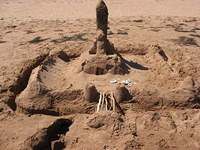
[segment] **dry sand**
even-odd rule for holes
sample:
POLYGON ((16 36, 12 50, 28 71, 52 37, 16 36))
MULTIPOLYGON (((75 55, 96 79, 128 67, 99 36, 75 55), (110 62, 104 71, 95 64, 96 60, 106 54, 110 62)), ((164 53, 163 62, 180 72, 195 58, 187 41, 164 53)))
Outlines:
POLYGON ((200 55, 200 0, 105 0, 110 12, 108 37, 122 56, 129 69, 129 74, 123 75, 106 74, 102 75, 93 75, 85 73, 81 70, 81 64, 92 56, 87 53, 91 47, 96 36, 95 13, 96 0, 42 0, 0 0, 0 134, 0 150, 59 150, 64 149, 69 150, 162 150, 166 149, 173 150, 185 150, 189 149, 200 150, 200 110, 200 65, 199 61, 200 55), (126 86, 132 97, 129 101, 120 103, 126 115, 112 112, 106 112, 94 113, 97 105, 84 100, 84 89, 86 84, 92 82, 99 92, 109 92, 115 90, 117 84, 109 84, 111 79, 128 79, 137 83, 136 85, 126 86))
MULTIPOLYGON (((2 17, 13 19, 27 20, 34 19, 65 19, 94 18, 95 16, 95 7, 98 0, 42 0, 44 1, 37 0, 11 0, 13 1, 5 0, 0 0, 0 12, 2 17)), ((200 16, 200 4, 199 0, 146 0, 148 1, 142 0, 106 0, 105 2, 107 3, 110 11, 110 17, 134 16, 185 16, 196 17, 200 16)))

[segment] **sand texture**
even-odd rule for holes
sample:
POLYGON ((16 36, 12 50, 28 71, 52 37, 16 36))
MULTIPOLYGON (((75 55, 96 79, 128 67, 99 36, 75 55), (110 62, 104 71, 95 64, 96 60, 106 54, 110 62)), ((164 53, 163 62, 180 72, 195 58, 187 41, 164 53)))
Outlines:
POLYGON ((95 10, 97 1, 89 0, 0 0, 0 136, 0 150, 190 150, 200 150, 200 43, 200 0, 105 0, 109 13, 109 21, 107 35, 96 30, 95 10), (106 96, 108 106, 97 112, 98 100, 106 96), (112 95, 116 100, 116 106, 112 102, 112 95))

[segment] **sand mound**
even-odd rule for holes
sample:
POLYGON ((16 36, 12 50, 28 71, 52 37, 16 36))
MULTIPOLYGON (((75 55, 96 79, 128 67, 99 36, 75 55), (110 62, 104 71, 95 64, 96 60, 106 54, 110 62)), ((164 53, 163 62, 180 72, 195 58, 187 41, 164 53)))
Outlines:
POLYGON ((166 106, 183 107, 200 108, 200 106, 198 94, 198 87, 195 87, 195 83, 192 78, 188 76, 184 80, 181 84, 179 88, 175 89, 169 91, 164 94, 164 102, 166 106))
POLYGON ((99 98, 99 93, 96 88, 95 85, 91 84, 87 84, 85 88, 84 95, 86 101, 91 102, 97 102, 99 98))
POLYGON ((107 73, 116 74, 126 74, 130 71, 128 71, 128 67, 125 64, 119 57, 115 55, 114 56, 104 55, 100 55, 102 56, 98 56, 90 57, 92 58, 87 60, 83 63, 82 64, 82 70, 87 73, 89 74, 102 75, 107 73))
POLYGON ((64 114, 68 114, 74 112, 88 112, 87 107, 84 107, 85 102, 83 100, 83 94, 82 90, 78 89, 77 90, 73 89, 67 89, 63 88, 58 91, 58 85, 60 89, 61 88, 61 84, 65 77, 62 73, 62 70, 58 70, 57 66, 61 66, 60 65, 64 68, 65 62, 60 59, 59 57, 55 56, 48 56, 45 61, 39 66, 32 71, 28 84, 25 90, 16 98, 17 110, 19 112, 21 112, 33 114, 38 113, 55 115, 64 114))
POLYGON ((199 103, 199 99, 198 94, 199 92, 197 83, 193 81, 191 77, 187 77, 181 82, 179 87, 173 89, 167 90, 163 92, 158 89, 153 88, 146 90, 148 89, 140 89, 142 90, 136 89, 132 89, 131 91, 131 95, 133 95, 133 101, 137 104, 136 107, 139 108, 150 110, 154 110, 164 108, 198 108, 200 107, 199 103))
MULTIPOLYGON (((89 150, 94 149, 98 149, 102 150, 106 148, 110 150, 115 149, 125 150, 142 149, 159 149, 176 147, 176 149, 185 149, 190 142, 191 141, 184 141, 182 136, 190 137, 186 133, 190 133, 194 134, 193 140, 196 142, 198 139, 199 135, 195 133, 198 129, 198 125, 195 125, 192 131, 184 130, 192 126, 191 120, 196 121, 198 120, 199 111, 194 111, 193 114, 188 111, 168 112, 163 111, 161 112, 140 112, 140 113, 133 111, 127 111, 125 117, 121 116, 118 114, 110 112, 106 112, 98 113, 88 116, 83 115, 78 117, 74 119, 74 122, 71 126, 69 131, 65 137, 65 144, 67 145, 67 149, 74 150, 80 150, 83 148, 89 150)), ((193 145, 192 147, 197 147, 193 145)))
POLYGON ((120 85, 118 86, 117 86, 114 92, 114 96, 116 100, 116 101, 120 103, 121 102, 130 100, 132 96, 130 94, 128 90, 125 86, 120 85))
POLYGON ((48 127, 40 130, 26 139, 21 145, 20 150, 41 150, 43 149, 48 150, 53 149, 51 150, 56 150, 65 148, 64 141, 63 137, 64 137, 66 133, 69 129, 69 127, 72 123, 72 121, 68 119, 58 119, 52 124, 48 127))

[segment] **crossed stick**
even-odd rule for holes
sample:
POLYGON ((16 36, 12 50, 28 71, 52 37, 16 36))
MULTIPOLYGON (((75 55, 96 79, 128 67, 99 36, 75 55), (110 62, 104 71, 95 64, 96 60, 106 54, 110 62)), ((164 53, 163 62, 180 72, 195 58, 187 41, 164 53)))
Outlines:
POLYGON ((110 97, 111 102, 107 99, 107 95, 104 93, 100 93, 99 101, 97 105, 97 111, 95 112, 99 112, 101 111, 105 108, 106 112, 107 111, 111 111, 110 110, 115 112, 116 111, 116 107, 120 112, 120 113, 124 115, 124 111, 123 110, 120 106, 118 102, 116 100, 114 96, 113 92, 111 92, 111 99, 110 97), (105 107, 103 106, 105 105, 105 107))

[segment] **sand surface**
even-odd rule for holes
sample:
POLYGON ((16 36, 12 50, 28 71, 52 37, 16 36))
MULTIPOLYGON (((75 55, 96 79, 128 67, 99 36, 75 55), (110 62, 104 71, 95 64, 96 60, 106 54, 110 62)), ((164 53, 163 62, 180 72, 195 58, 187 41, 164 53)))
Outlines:
MULTIPOLYGON (((2 17, 13 19, 27 20, 34 19, 61 19, 94 18, 95 16, 95 7, 98 0, 42 0, 44 1, 36 0, 11 0, 13 1, 5 0, 0 0, 0 12, 2 17)), ((140 0, 105 0, 109 8, 111 17, 134 16, 185 16, 196 17, 200 16, 200 4, 199 0, 140 0)))
MULTIPOLYGON (((0 0, 0 134, 0 150, 78 150, 179 150, 200 150, 200 109, 200 65, 199 61, 200 55, 200 0, 105 0, 109 10, 109 23, 108 38, 114 45, 127 67, 128 73, 123 75, 109 73, 102 75, 84 73, 83 65, 96 56, 88 53, 93 44, 96 37, 95 10, 97 0, 0 0), (127 101, 123 101, 119 104, 124 111, 124 116, 120 112, 104 111, 95 114, 97 103, 86 101, 84 94, 87 83, 94 83, 98 92, 110 94, 119 83, 113 84, 109 82, 115 78, 118 82, 128 80, 135 84, 126 87, 132 97, 127 101)), ((107 59, 112 59, 116 55, 110 55, 107 59)))

